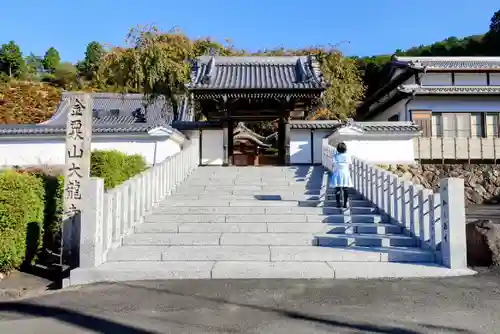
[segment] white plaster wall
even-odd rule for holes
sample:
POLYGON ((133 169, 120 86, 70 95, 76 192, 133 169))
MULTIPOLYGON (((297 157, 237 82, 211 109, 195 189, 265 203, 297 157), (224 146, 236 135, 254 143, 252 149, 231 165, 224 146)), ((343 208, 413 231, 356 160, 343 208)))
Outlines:
POLYGON ((203 165, 223 165, 224 152, 223 129, 203 129, 201 135, 202 152, 201 163, 203 165))
POLYGON ((376 140, 346 140, 345 142, 349 153, 365 161, 373 163, 410 163, 414 162, 414 154, 413 139, 396 140, 378 139, 376 140))
POLYGON ((455 73, 455 80, 454 82, 456 86, 486 86, 488 82, 487 81, 487 74, 485 73, 455 73))
MULTIPOLYGON (((65 163, 65 143, 63 138, 52 138, 34 137, 31 138, 0 140, 0 166, 27 166, 47 164, 50 165, 61 165, 65 163)), ((144 138, 94 138, 91 145, 91 150, 117 150, 129 154, 139 154, 145 157, 148 164, 152 164, 160 162, 181 150, 180 144, 171 139, 163 139, 156 137, 148 137, 144 138)))
POLYGON ((421 84, 424 86, 451 86, 452 84, 452 77, 451 73, 447 72, 449 73, 427 73, 421 76, 420 81, 421 79, 421 84))
POLYGON ((290 129, 290 164, 311 164, 311 148, 313 143, 311 143, 311 129, 290 129))
POLYGON ((405 104, 407 101, 407 99, 403 99, 397 103, 383 111, 383 112, 377 115, 372 119, 369 120, 372 121, 386 121, 391 117, 395 115, 399 115, 399 120, 402 121, 406 119, 405 112, 405 104))
POLYGON ((311 143, 311 129, 291 129, 290 134, 290 164, 321 164, 322 160, 322 144, 325 137, 331 134, 334 131, 330 129, 314 129, 311 143), (311 153, 313 153, 313 159, 311 162, 311 153))
POLYGON ((316 164, 321 164, 322 162, 322 151, 323 139, 327 136, 329 135, 334 131, 330 129, 326 130, 327 129, 323 130, 316 129, 315 131, 314 129, 313 141, 314 155, 313 159, 314 159, 313 163, 316 164))

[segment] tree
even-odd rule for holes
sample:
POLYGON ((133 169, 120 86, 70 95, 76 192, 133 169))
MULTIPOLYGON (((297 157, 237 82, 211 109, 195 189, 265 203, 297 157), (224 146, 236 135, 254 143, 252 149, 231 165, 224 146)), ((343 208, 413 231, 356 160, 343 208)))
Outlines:
POLYGON ((51 73, 53 73, 60 63, 61 61, 60 55, 58 51, 53 47, 50 47, 46 52, 44 57, 42 61, 42 66, 43 64, 44 69, 51 73))
POLYGON ((85 57, 83 61, 77 65, 78 71, 80 75, 88 80, 92 80, 95 76, 99 68, 102 59, 106 53, 103 46, 99 43, 95 41, 91 41, 87 46, 85 54, 85 57))
POLYGON ((490 21, 490 32, 495 33, 500 33, 500 10, 496 12, 495 12, 492 17, 490 21))
POLYGON ((165 96, 168 101, 172 103, 175 119, 177 119, 178 96, 185 93, 185 85, 190 77, 190 64, 187 60, 192 59, 194 55, 193 42, 177 29, 167 33, 161 33, 156 27, 148 28, 138 28, 130 31, 127 37, 129 48, 115 48, 105 55, 99 70, 98 81, 102 84, 119 86, 123 92, 143 92, 151 102, 158 96, 165 96))
POLYGON ((320 50, 317 54, 318 60, 321 65, 321 69, 325 80, 328 85, 323 97, 323 108, 311 116, 314 119, 333 119, 344 120, 355 116, 355 111, 357 104, 364 98, 365 88, 361 72, 358 67, 355 59, 344 57, 338 50, 320 50))
POLYGON ((72 63, 68 62, 63 62, 58 64, 54 71, 52 75, 51 83, 57 87, 60 87, 67 90, 76 88, 78 85, 77 78, 78 80, 77 73, 77 69, 72 63))
POLYGON ((32 76, 39 74, 43 70, 42 59, 41 57, 37 56, 32 53, 30 53, 30 55, 26 57, 25 62, 26 60, 26 65, 28 74, 32 76))
POLYGON ((10 77, 16 76, 20 76, 25 67, 25 63, 20 47, 13 41, 11 41, 6 44, 3 44, 0 49, 0 70, 5 73, 10 77))

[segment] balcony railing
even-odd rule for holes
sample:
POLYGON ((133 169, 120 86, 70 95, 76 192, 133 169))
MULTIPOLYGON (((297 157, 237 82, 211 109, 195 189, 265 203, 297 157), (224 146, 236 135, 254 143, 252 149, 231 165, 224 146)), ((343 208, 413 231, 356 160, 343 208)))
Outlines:
POLYGON ((414 145, 415 159, 420 160, 479 160, 483 159, 494 160, 500 158, 500 138, 453 138, 431 137, 420 137, 414 139, 414 145))

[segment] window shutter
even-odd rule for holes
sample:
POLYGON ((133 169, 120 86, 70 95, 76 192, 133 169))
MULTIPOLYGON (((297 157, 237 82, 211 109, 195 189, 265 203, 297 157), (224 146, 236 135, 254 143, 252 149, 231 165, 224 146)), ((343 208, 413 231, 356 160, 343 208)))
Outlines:
POLYGON ((425 137, 431 137, 432 135, 432 111, 430 110, 423 110, 421 111, 417 110, 413 110, 411 111, 412 119, 417 125, 419 125, 422 131, 422 135, 425 137))

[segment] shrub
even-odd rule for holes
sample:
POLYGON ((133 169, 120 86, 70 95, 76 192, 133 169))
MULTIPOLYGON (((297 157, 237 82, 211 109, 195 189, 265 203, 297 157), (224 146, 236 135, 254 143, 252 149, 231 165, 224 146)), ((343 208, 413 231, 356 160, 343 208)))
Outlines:
POLYGON ((143 156, 139 155, 140 154, 137 154, 133 155, 126 155, 125 158, 125 163, 123 167, 124 172, 126 176, 126 179, 129 179, 136 175, 141 173, 147 169, 147 164, 143 156))
POLYGON ((43 231, 44 207, 44 188, 40 179, 33 175, 26 173, 22 173, 10 171, 5 171, 0 174, 0 271, 4 272, 19 268, 23 262, 31 262, 35 257, 38 249, 41 243, 41 238, 43 231))
POLYGON ((91 159, 91 176, 103 178, 105 189, 111 189, 121 184, 130 178, 140 173, 146 169, 146 163, 143 157, 139 155, 126 155, 126 154, 116 150, 111 150, 109 151, 93 151, 91 159))

